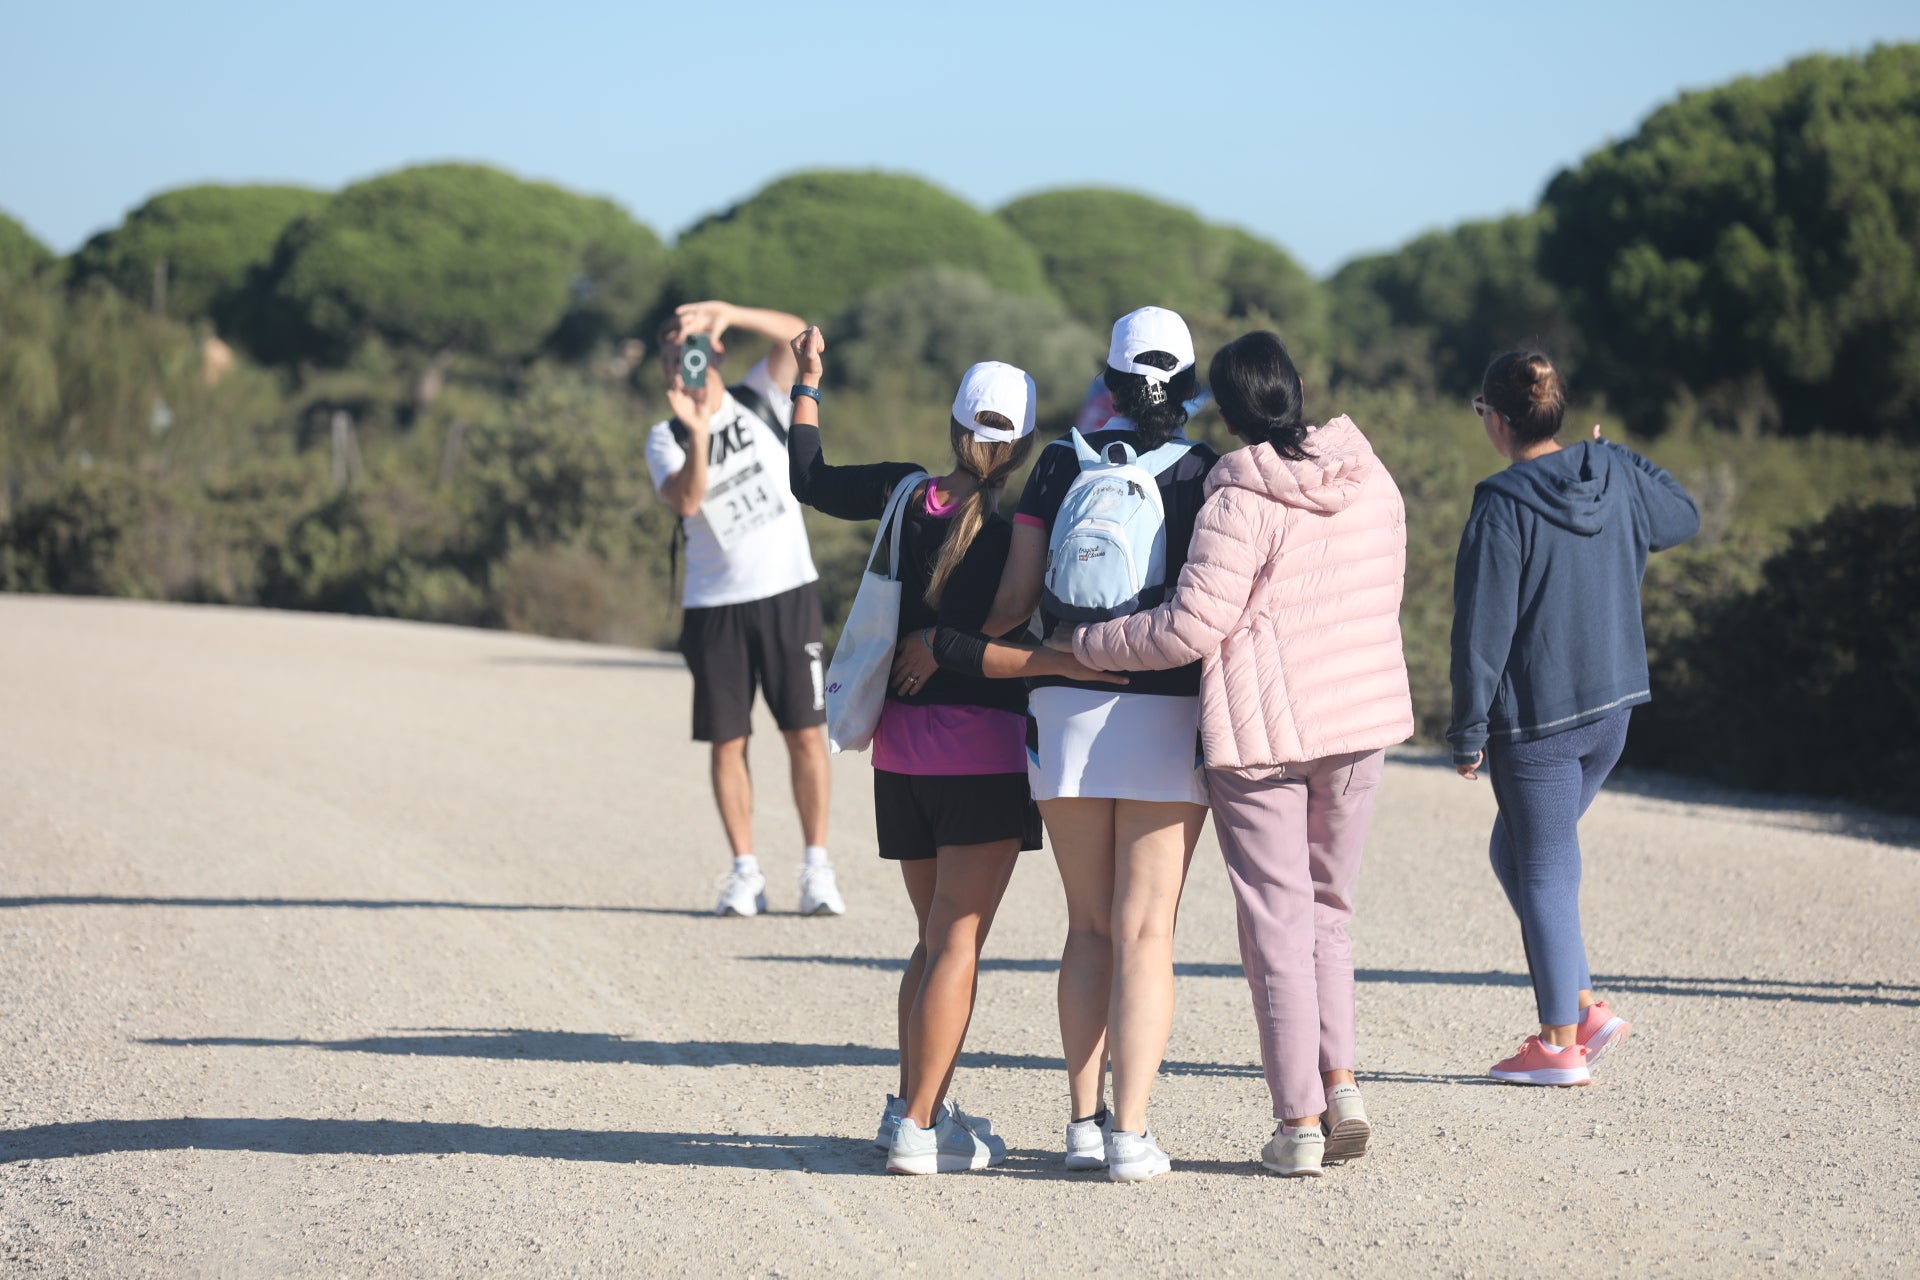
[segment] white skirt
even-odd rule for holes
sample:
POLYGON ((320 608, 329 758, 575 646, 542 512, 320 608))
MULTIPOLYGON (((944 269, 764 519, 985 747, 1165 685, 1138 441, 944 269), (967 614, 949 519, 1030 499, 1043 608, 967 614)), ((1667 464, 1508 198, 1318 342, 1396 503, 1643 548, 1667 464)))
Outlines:
POLYGON ((1028 749, 1028 773, 1032 794, 1036 802, 1062 798, 1102 798, 1209 804, 1199 747, 1200 698, 1086 690, 1068 687, 1043 687, 1030 692, 1029 709, 1037 724, 1037 749, 1028 749))

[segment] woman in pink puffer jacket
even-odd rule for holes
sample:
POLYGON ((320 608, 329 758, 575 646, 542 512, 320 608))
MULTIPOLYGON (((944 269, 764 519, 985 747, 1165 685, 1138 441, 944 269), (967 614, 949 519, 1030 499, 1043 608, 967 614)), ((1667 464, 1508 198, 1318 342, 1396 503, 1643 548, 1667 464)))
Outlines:
POLYGON ((1344 415, 1313 429, 1304 424, 1301 377, 1277 335, 1256 331, 1222 348, 1210 365, 1209 382, 1229 429, 1250 444, 1216 463, 1175 594, 1154 610, 1077 629, 1073 649, 1088 666, 1109 670, 1158 670, 1203 659, 1202 737, 1215 825, 1237 900, 1242 956, 1259 1027, 1263 1063, 1279 1126, 1262 1151, 1262 1164, 1285 1175, 1319 1175, 1323 1163, 1364 1155, 1371 1130, 1355 1083, 1354 976, 1347 920, 1386 747, 1407 739, 1414 724, 1399 624, 1406 546, 1405 511, 1398 488, 1360 430, 1344 415))

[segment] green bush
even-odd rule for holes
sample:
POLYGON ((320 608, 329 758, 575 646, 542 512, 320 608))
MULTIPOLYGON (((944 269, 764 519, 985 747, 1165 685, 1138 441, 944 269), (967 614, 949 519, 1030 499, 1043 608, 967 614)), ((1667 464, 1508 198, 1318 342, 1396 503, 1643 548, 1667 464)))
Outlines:
POLYGON ((1667 404, 1686 390, 1721 422, 1920 438, 1920 81, 1920 45, 1878 47, 1864 56, 1804 58, 1775 73, 1684 96, 1654 113, 1633 137, 1595 153, 1552 180, 1543 199, 1553 219, 1541 246, 1544 270, 1569 293, 1603 386, 1645 428, 1658 429, 1667 404))
POLYGON ((1276 324, 1289 342, 1309 348, 1323 338, 1325 305, 1319 286, 1281 250, 1240 230, 1209 224, 1188 210, 1132 193, 1097 188, 1050 191, 1012 202, 999 215, 1040 253, 1049 280, 1075 316, 1104 334, 1118 316, 1144 305, 1163 305, 1187 315, 1264 316, 1276 324))
POLYGON ((20 506, 0 529, 0 588, 10 591, 161 599, 166 595, 165 546, 154 535, 170 501, 151 479, 121 465, 66 469, 46 493, 20 506))
POLYGON ((653 306, 665 277, 666 251, 654 235, 612 204, 475 165, 435 165, 407 169, 347 187, 314 216, 297 223, 282 238, 260 286, 267 293, 259 337, 272 354, 339 363, 370 336, 412 350, 455 351, 502 361, 524 359, 551 342, 576 350, 597 335, 625 332, 653 306))
POLYGON ((1449 231, 1426 234, 1392 253, 1359 259, 1343 266, 1328 283, 1332 295, 1339 377, 1365 384, 1405 380, 1420 389, 1465 394, 1476 390, 1492 356, 1521 345, 1544 348, 1566 372, 1574 369, 1578 344, 1558 291, 1540 273, 1536 260, 1545 217, 1535 214, 1461 225, 1449 231))
POLYGON ((919 268, 944 264, 976 273, 1001 291, 1044 296, 1048 286, 1034 251, 1001 222, 932 185, 910 176, 875 172, 813 172, 778 180, 742 203, 689 229, 675 248, 674 295, 683 300, 718 297, 783 309, 817 321, 829 320, 872 290, 919 268))
POLYGON ((93 236, 70 260, 71 278, 78 284, 98 277, 144 308, 154 297, 157 264, 166 263, 165 314, 179 318, 213 318, 230 336, 247 319, 242 294, 252 273, 270 261, 276 242, 291 224, 322 209, 330 197, 321 192, 290 186, 208 186, 178 189, 154 197, 128 215, 120 226, 93 236))
POLYGON ((1708 776, 1737 785, 1788 793, 1847 797, 1920 813, 1920 790, 1913 781, 1920 768, 1920 504, 1840 507, 1825 519, 1796 532, 1786 548, 1766 562, 1758 587, 1703 600, 1690 624, 1658 648, 1655 703, 1637 713, 1630 749, 1634 762, 1708 776))
POLYGON ((55 255, 16 220, 0 211, 0 285, 30 279, 48 270, 56 262, 55 255))
POLYGON ((918 270, 865 296, 830 333, 830 374, 842 385, 870 391, 913 383, 919 391, 906 393, 914 402, 947 403, 965 370, 976 362, 995 358, 1021 367, 1035 378, 1044 415, 1058 417, 1077 410, 1089 380, 1102 362, 1105 343, 1091 330, 1075 321, 1051 298, 1001 292, 977 275, 938 265, 918 270))

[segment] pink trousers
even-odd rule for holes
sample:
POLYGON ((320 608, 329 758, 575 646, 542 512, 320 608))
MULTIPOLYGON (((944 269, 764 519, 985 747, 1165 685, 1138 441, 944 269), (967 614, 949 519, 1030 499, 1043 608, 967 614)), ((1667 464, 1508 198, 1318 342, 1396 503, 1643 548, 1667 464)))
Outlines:
POLYGON ((1321 1115, 1327 1097, 1320 1073, 1355 1066, 1354 968, 1347 928, 1367 830, 1384 765, 1384 752, 1376 749, 1260 771, 1207 770, 1215 828, 1236 898, 1241 952, 1259 1033, 1262 1061, 1276 1119, 1321 1115))

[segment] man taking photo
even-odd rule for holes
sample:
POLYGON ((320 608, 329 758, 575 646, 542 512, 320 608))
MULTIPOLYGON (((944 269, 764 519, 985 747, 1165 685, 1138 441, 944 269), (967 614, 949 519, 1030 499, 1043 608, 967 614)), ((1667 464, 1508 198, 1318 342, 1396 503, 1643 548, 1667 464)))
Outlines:
POLYGON ((845 910, 825 848, 829 792, 821 612, 807 534, 789 485, 786 449, 796 365, 789 343, 807 324, 790 314, 711 301, 682 305, 660 335, 673 419, 651 429, 646 456, 656 490, 683 521, 686 563, 680 648, 694 680, 693 739, 711 744, 711 779, 717 807, 734 859, 715 913, 751 917, 767 910, 765 886, 752 838, 752 789, 747 752, 756 689, 762 692, 787 745, 793 793, 805 841, 799 900, 800 913, 840 915, 845 910), (717 368, 730 329, 769 341, 768 353, 730 388, 717 368))

